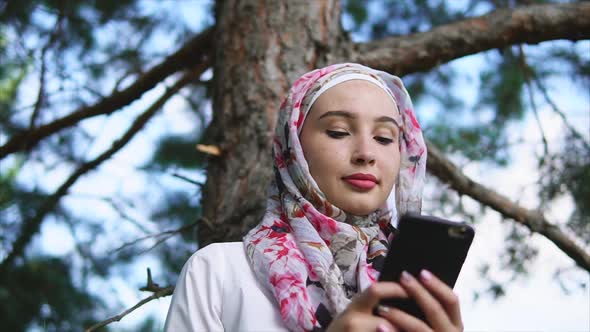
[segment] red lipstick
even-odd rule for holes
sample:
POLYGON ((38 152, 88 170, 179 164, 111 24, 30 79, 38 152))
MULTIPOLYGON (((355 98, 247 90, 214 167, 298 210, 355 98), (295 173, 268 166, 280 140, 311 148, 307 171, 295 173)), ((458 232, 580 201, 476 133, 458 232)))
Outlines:
POLYGON ((370 174, 356 173, 342 178, 343 180, 355 187, 359 189, 365 190, 369 190, 376 186, 378 182, 375 176, 370 174))

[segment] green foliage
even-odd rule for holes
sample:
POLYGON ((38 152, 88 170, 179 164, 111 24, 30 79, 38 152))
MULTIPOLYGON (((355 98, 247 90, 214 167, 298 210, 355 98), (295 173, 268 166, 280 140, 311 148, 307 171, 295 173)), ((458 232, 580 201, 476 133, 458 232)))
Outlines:
POLYGON ((71 265, 64 260, 50 257, 36 257, 28 260, 21 265, 15 266, 0 276, 0 313, 3 329, 10 331, 24 331, 29 327, 36 326, 45 331, 78 331, 81 326, 89 326, 97 320, 97 310, 103 306, 101 300, 76 287, 70 275, 71 265))
POLYGON ((507 294, 507 286, 512 282, 516 280, 527 276, 530 267, 533 263, 539 252, 537 248, 531 245, 529 240, 533 236, 531 232, 523 226, 513 223, 507 226, 509 230, 505 239, 504 244, 505 249, 500 257, 500 266, 496 268, 504 273, 504 277, 500 278, 494 276, 493 269, 488 263, 483 263, 479 268, 479 274, 481 279, 486 281, 487 287, 482 290, 476 291, 474 295, 476 300, 483 295, 487 295, 494 299, 501 298, 507 294))
MULTIPOLYGON (((28 73, 29 71, 29 66, 18 66, 17 64, 0 60, 0 132, 6 135, 14 134, 20 127, 14 124, 9 121, 12 115, 18 92, 22 82, 28 73)), ((2 31, 0 30, 0 52, 0 58, 6 58, 5 45, 5 40, 3 37, 2 31)))
POLYGON ((547 47, 547 51, 537 55, 528 56, 534 64, 533 68, 535 72, 539 73, 538 75, 542 77, 559 77, 565 74, 570 79, 577 84, 581 86, 581 91, 590 91, 590 58, 584 55, 590 52, 587 48, 581 47, 573 43, 561 43, 551 47, 547 47))
POLYGON ((46 22, 36 20, 33 15, 43 12, 55 17, 57 21, 62 20, 61 24, 56 27, 64 33, 57 36, 58 49, 64 50, 75 45, 84 53, 96 46, 96 37, 93 32, 97 25, 102 25, 111 20, 123 19, 127 17, 122 13, 129 13, 138 9, 134 7, 136 0, 129 0, 81 1, 38 0, 34 1, 9 1, 0 15, 0 22, 14 25, 22 32, 31 29, 38 29, 43 32, 50 33, 53 28, 45 27, 46 22))
MULTIPOLYGON (((177 229, 197 222, 202 213, 199 200, 201 197, 193 192, 176 191, 166 193, 161 205, 154 209, 151 218, 166 229, 177 229)), ((189 227, 169 240, 160 249, 157 254, 162 258, 161 261, 167 268, 164 270, 173 272, 164 278, 171 281, 175 280, 177 271, 180 271, 186 260, 195 250, 197 242, 196 234, 199 224, 195 226, 189 227)))
POLYGON ((360 32, 367 28, 370 32, 369 39, 376 39, 392 35, 402 35, 430 30, 433 27, 463 18, 470 13, 470 5, 466 8, 458 8, 455 6, 449 6, 449 2, 445 1, 435 1, 421 0, 415 1, 383 0, 343 0, 344 15, 349 15, 354 23, 351 32, 360 32))
POLYGON ((524 227, 516 224, 511 224, 510 231, 507 236, 505 242, 506 253, 501 258, 501 262, 503 270, 508 271, 512 271, 513 273, 512 279, 516 278, 520 275, 526 274, 528 270, 528 266, 531 265, 538 253, 538 249, 530 245, 528 240, 532 235, 530 231, 524 227))
POLYGON ((509 47, 502 52, 502 56, 499 63, 488 70, 484 70, 480 76, 481 80, 480 95, 478 108, 491 107, 494 109, 494 116, 492 124, 500 128, 504 126, 509 120, 517 120, 522 119, 525 109, 523 105, 523 86, 525 81, 524 70, 521 65, 518 58, 509 47))
POLYGON ((449 121, 442 120, 427 129, 426 134, 437 146, 441 146, 446 153, 460 153, 471 160, 476 161, 486 161, 491 160, 498 165, 507 165, 509 158, 508 152, 506 148, 508 144, 505 136, 501 136, 500 128, 486 124, 475 126, 456 127, 451 130, 448 128, 454 125, 447 122, 449 121))
POLYGON ((343 5, 345 13, 351 16, 354 24, 353 29, 354 30, 358 29, 368 18, 368 10, 366 5, 366 1, 360 0, 347 0, 349 1, 344 1, 343 5))
POLYGON ((197 151, 196 146, 198 138, 174 135, 172 136, 166 136, 161 138, 158 144, 152 160, 149 164, 155 164, 161 167, 172 167, 174 166, 184 168, 202 168, 205 160, 204 154, 197 151))
POLYGON ((573 232, 586 242, 590 242, 590 146, 581 138, 568 134, 566 134, 563 143, 563 149, 556 154, 548 157, 540 166, 542 175, 541 185, 539 189, 539 195, 545 204, 552 200, 567 194, 572 197, 575 207, 569 218, 567 225, 573 232))
MULTIPOLYGON (((444 110, 443 119, 437 119, 425 134, 446 152, 459 152, 471 160, 490 161, 498 165, 507 165, 509 159, 507 150, 510 146, 506 130, 508 124, 523 118, 526 110, 523 101, 523 88, 525 81, 524 74, 519 62, 511 50, 505 50, 498 63, 488 63, 490 69, 484 69, 480 74, 480 84, 478 101, 472 109, 468 109, 459 101, 454 101, 452 97, 442 96, 438 98, 444 110), (464 110, 453 115, 448 114, 451 110, 464 110), (456 120, 462 118, 466 120, 456 120)), ((450 87, 454 84, 451 77, 447 82, 450 87)), ((439 95, 438 91, 429 93, 439 95)))
POLYGON ((478 271, 481 279, 486 280, 488 286, 485 290, 481 291, 476 291, 474 294, 474 298, 475 300, 479 299, 482 295, 486 295, 490 296, 495 299, 501 298, 506 295, 506 291, 503 282, 500 282, 490 277, 490 273, 491 267, 489 264, 483 264, 478 271))
MULTIPOLYGON (((10 244, 14 241, 19 229, 21 223, 25 220, 32 219, 48 196, 47 194, 37 189, 26 189, 15 180, 22 166, 17 163, 14 167, 6 168, 5 172, 0 172, 0 253, 3 257, 11 248, 10 244)), ((54 211, 54 215, 59 213, 59 211, 54 211)))

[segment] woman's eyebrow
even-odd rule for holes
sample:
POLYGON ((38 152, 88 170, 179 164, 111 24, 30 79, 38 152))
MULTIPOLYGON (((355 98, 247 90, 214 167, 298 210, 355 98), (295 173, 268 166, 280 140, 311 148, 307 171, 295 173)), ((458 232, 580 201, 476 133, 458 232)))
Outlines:
MULTIPOLYGON (((355 119, 357 116, 353 113, 346 111, 340 110, 337 110, 333 111, 328 111, 320 116, 319 119, 322 119, 328 117, 335 116, 344 117, 350 119, 355 119)), ((376 117, 375 122, 391 122, 397 125, 398 126, 400 126, 400 121, 394 118, 387 116, 381 116, 377 118, 376 117)))
POLYGON ((329 111, 321 115, 319 118, 320 119, 331 116, 339 116, 352 119, 356 118, 356 116, 350 112, 346 111, 338 110, 334 111, 329 111))
POLYGON ((391 122, 399 126, 400 124, 398 120, 394 118, 386 116, 382 116, 375 119, 375 122, 391 122))

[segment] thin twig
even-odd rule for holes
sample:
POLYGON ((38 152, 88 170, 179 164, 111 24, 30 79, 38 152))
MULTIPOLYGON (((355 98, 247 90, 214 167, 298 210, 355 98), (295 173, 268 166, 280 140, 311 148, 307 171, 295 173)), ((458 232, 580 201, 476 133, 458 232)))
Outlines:
POLYGON ((132 202, 126 201, 122 198, 119 199, 119 201, 115 201, 112 197, 108 197, 99 195, 95 195, 84 193, 69 193, 67 197, 78 199, 85 199, 96 200, 104 202, 109 205, 112 210, 122 219, 129 222, 142 232, 145 234, 149 234, 149 232, 144 226, 141 221, 134 218, 124 211, 127 209, 131 209, 135 210, 136 208, 132 202))
POLYGON ((63 11, 60 10, 57 20, 47 42, 44 46, 41 51, 40 57, 41 65, 39 76, 39 88, 36 101, 33 110, 29 123, 29 130, 33 130, 35 127, 37 119, 40 113, 41 109, 46 103, 46 94, 45 87, 47 67, 47 61, 46 56, 48 51, 53 44, 56 40, 58 35, 61 31, 63 19, 64 18, 63 11))
POLYGON ((124 80, 137 73, 135 73, 130 70, 126 70, 123 75, 116 80, 112 90, 111 93, 115 93, 119 91, 120 91, 121 84, 122 84, 124 80))
POLYGON ((153 292, 154 294, 142 300, 132 307, 117 315, 105 320, 98 323, 87 329, 86 332, 90 332, 94 330, 107 325, 113 322, 122 320, 121 319, 125 316, 138 308, 154 299, 161 297, 167 296, 173 294, 174 286, 163 287, 159 287, 159 285, 153 281, 150 268, 148 266, 147 271, 147 279, 146 286, 139 289, 142 291, 146 291, 153 292))
MULTIPOLYGON (((198 224, 202 222, 209 225, 207 219, 202 217, 197 220, 191 224, 185 225, 179 228, 145 236, 126 243, 114 250, 110 252, 113 253, 123 250, 123 249, 136 244, 139 242, 154 238, 155 239, 162 237, 165 239, 159 239, 156 245, 176 234, 182 233, 194 227, 198 224)), ((147 250, 151 250, 154 246, 153 246, 147 250)))
POLYGON ((87 329, 86 328, 86 332, 91 332, 96 330, 109 324, 120 320, 127 315, 147 303, 155 299, 171 295, 174 290, 174 286, 169 286, 161 289, 150 296, 140 301, 132 307, 126 310, 119 314, 109 318, 94 325, 87 329))
POLYGON ((205 184, 189 178, 176 172, 171 173, 172 176, 188 182, 192 184, 196 185, 202 188, 205 184))
POLYGON ((157 240, 154 244, 147 248, 137 253, 136 256, 139 256, 144 254, 150 251, 161 244, 162 243, 166 241, 173 236, 173 234, 169 234, 157 240))
POLYGON ((162 289, 159 286, 159 285, 153 281, 150 268, 148 266, 147 271, 147 281, 146 286, 145 286, 139 289, 142 291, 145 291, 156 292, 162 289))
MULTIPOLYGON (((99 269, 100 265, 95 258, 90 250, 85 249, 81 243, 77 239, 75 226, 73 222, 68 218, 64 218, 64 221, 66 224, 74 241, 75 250, 78 254, 84 261, 88 261, 93 266, 95 270, 99 269)), ((83 263, 81 269, 83 285, 88 285, 87 280, 89 272, 89 266, 83 263)), ((96 237, 96 234, 92 234, 93 238, 89 241, 86 243, 93 243, 96 237)))
POLYGON ((120 218, 127 221, 136 227, 140 230, 145 234, 148 234, 149 232, 140 221, 130 216, 120 204, 111 198, 109 197, 102 199, 109 204, 110 204, 114 212, 118 214, 120 218))
POLYGON ((590 149, 590 144, 586 140, 568 121, 566 116, 555 103, 550 97, 546 88, 542 83, 539 77, 533 73, 533 80, 536 84, 538 88, 541 92, 546 102, 550 105, 552 109, 561 119, 566 127, 574 137, 580 139, 587 149, 590 149))
POLYGON ((542 160, 545 161, 549 157, 549 153, 548 142, 539 116, 537 107, 534 99, 532 85, 531 83, 532 71, 529 67, 526 58, 522 45, 519 45, 519 62, 525 78, 525 82, 529 98, 529 102, 535 118, 538 127, 541 134, 543 144, 544 152, 544 156, 542 160))
POLYGON ((41 66, 39 76, 39 87, 36 101, 33 108, 32 114, 29 121, 29 130, 34 129, 36 121, 40 113, 41 109, 45 103, 46 98, 45 93, 45 84, 46 78, 45 80, 46 72, 46 52, 48 48, 44 47, 41 53, 41 66))

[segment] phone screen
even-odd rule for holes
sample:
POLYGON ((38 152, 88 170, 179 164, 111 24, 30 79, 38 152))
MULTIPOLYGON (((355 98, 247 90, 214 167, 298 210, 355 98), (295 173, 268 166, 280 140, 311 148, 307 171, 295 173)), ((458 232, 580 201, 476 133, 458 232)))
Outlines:
MULTIPOLYGON (((409 214, 402 217, 400 221, 397 234, 392 241, 379 278, 380 281, 393 281, 398 282, 402 271, 406 271, 417 277, 421 269, 427 269, 448 285, 453 288, 465 259, 474 236, 474 229, 465 223, 454 222, 434 217, 409 214)), ((382 301, 382 304, 395 307, 405 311, 425 321, 425 316, 413 300, 389 299, 382 301)))

